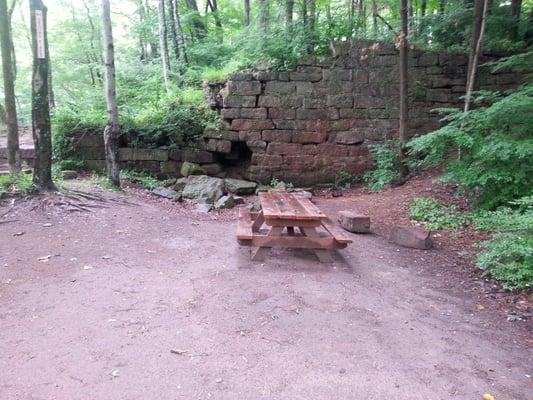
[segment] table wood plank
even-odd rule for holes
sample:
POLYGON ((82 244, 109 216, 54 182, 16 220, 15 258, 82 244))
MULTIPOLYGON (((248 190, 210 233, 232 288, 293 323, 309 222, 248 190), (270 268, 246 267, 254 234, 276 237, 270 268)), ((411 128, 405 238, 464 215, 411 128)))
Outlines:
POLYGON ((320 220, 328 218, 327 216, 308 200, 300 195, 295 195, 291 193, 281 192, 274 192, 259 193, 259 196, 263 210, 264 216, 266 220, 273 219, 311 220, 320 220))

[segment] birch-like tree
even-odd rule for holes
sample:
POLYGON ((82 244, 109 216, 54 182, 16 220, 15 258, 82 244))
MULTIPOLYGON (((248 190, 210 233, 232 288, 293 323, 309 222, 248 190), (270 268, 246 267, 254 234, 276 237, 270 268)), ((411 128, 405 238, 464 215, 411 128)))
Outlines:
POLYGON ((109 0, 102 0, 102 18, 103 38, 105 55, 104 59, 105 65, 105 92, 107 108, 107 123, 104 130, 104 137, 106 160, 106 166, 107 176, 111 183, 119 188, 120 184, 120 170, 118 160, 118 139, 121 132, 120 128, 117 102, 116 97, 116 85, 114 55, 114 47, 111 21, 109 0))
POLYGON ((167 29, 165 7, 164 0, 158 0, 158 13, 159 33, 159 37, 160 51, 162 64, 163 78, 167 92, 170 91, 170 67, 168 47, 167 36, 167 29))
POLYGON ((21 166, 18 129, 15 90, 14 86, 15 80, 13 68, 12 51, 13 46, 12 42, 10 26, 11 23, 6 0, 0 0, 0 48, 2 55, 2 66, 4 86, 5 120, 8 135, 7 138, 8 160, 9 168, 11 173, 15 173, 20 172, 21 166))

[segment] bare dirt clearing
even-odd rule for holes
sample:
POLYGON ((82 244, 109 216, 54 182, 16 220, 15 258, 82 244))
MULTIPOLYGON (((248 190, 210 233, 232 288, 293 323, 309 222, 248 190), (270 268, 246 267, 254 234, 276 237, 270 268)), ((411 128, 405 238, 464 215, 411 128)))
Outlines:
MULTIPOLYGON (((92 191, 108 201, 87 201, 92 212, 68 212, 68 206, 34 200, 0 203, 0 215, 13 222, 0 224, 0 399, 330 399, 478 399, 487 391, 502 400, 530 400, 533 389, 533 341, 530 321, 507 321, 506 312, 526 300, 509 296, 510 302, 491 298, 490 284, 466 268, 445 241, 432 251, 401 250, 378 235, 351 235, 355 243, 337 254, 335 264, 319 264, 310 252, 276 251, 263 263, 249 262, 249 249, 239 247, 235 239, 236 211, 219 214, 197 214, 182 205, 150 199, 134 190, 128 194, 92 191)), ((336 210, 353 207, 388 207, 369 195, 319 198, 317 204, 332 216, 336 210)), ((397 188, 394 199, 401 209, 403 188, 397 188)), ((375 231, 386 229, 378 224, 375 231)))

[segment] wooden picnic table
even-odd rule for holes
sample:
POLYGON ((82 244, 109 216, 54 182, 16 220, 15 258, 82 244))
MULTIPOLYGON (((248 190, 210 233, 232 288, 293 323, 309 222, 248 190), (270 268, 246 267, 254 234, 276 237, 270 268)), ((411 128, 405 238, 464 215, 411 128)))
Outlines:
POLYGON ((263 209, 259 212, 251 212, 243 207, 239 211, 239 220, 237 238, 240 244, 258 248, 252 253, 252 261, 262 261, 271 248, 303 248, 312 250, 321 262, 332 262, 331 250, 345 248, 352 240, 334 226, 332 222, 321 210, 302 194, 297 192, 291 193, 280 191, 272 191, 258 194, 263 209), (265 224, 268 229, 261 229, 265 224))

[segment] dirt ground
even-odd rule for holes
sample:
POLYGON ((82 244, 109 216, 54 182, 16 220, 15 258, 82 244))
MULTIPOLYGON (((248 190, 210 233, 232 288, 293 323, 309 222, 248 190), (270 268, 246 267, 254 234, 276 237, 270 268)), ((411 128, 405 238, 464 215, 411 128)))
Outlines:
POLYGON ((339 209, 358 209, 372 214, 374 234, 352 236, 354 243, 336 254, 334 264, 322 264, 306 251, 276 250, 262 264, 249 261, 249 249, 240 247, 235 240, 236 212, 196 214, 191 207, 154 199, 137 189, 120 194, 90 188, 91 198, 72 204, 52 196, 28 200, 3 200, 0 207, 0 399, 292 399, 433 399, 480 399, 489 392, 498 400, 527 400, 533 398, 533 340, 531 319, 507 318, 511 313, 529 311, 530 297, 504 293, 470 266, 471 244, 466 238, 436 235, 436 250, 425 251, 398 248, 384 238, 391 215, 401 215, 412 191, 434 190, 425 179, 376 195, 350 191, 341 197, 320 196, 316 203, 333 217, 339 209))

